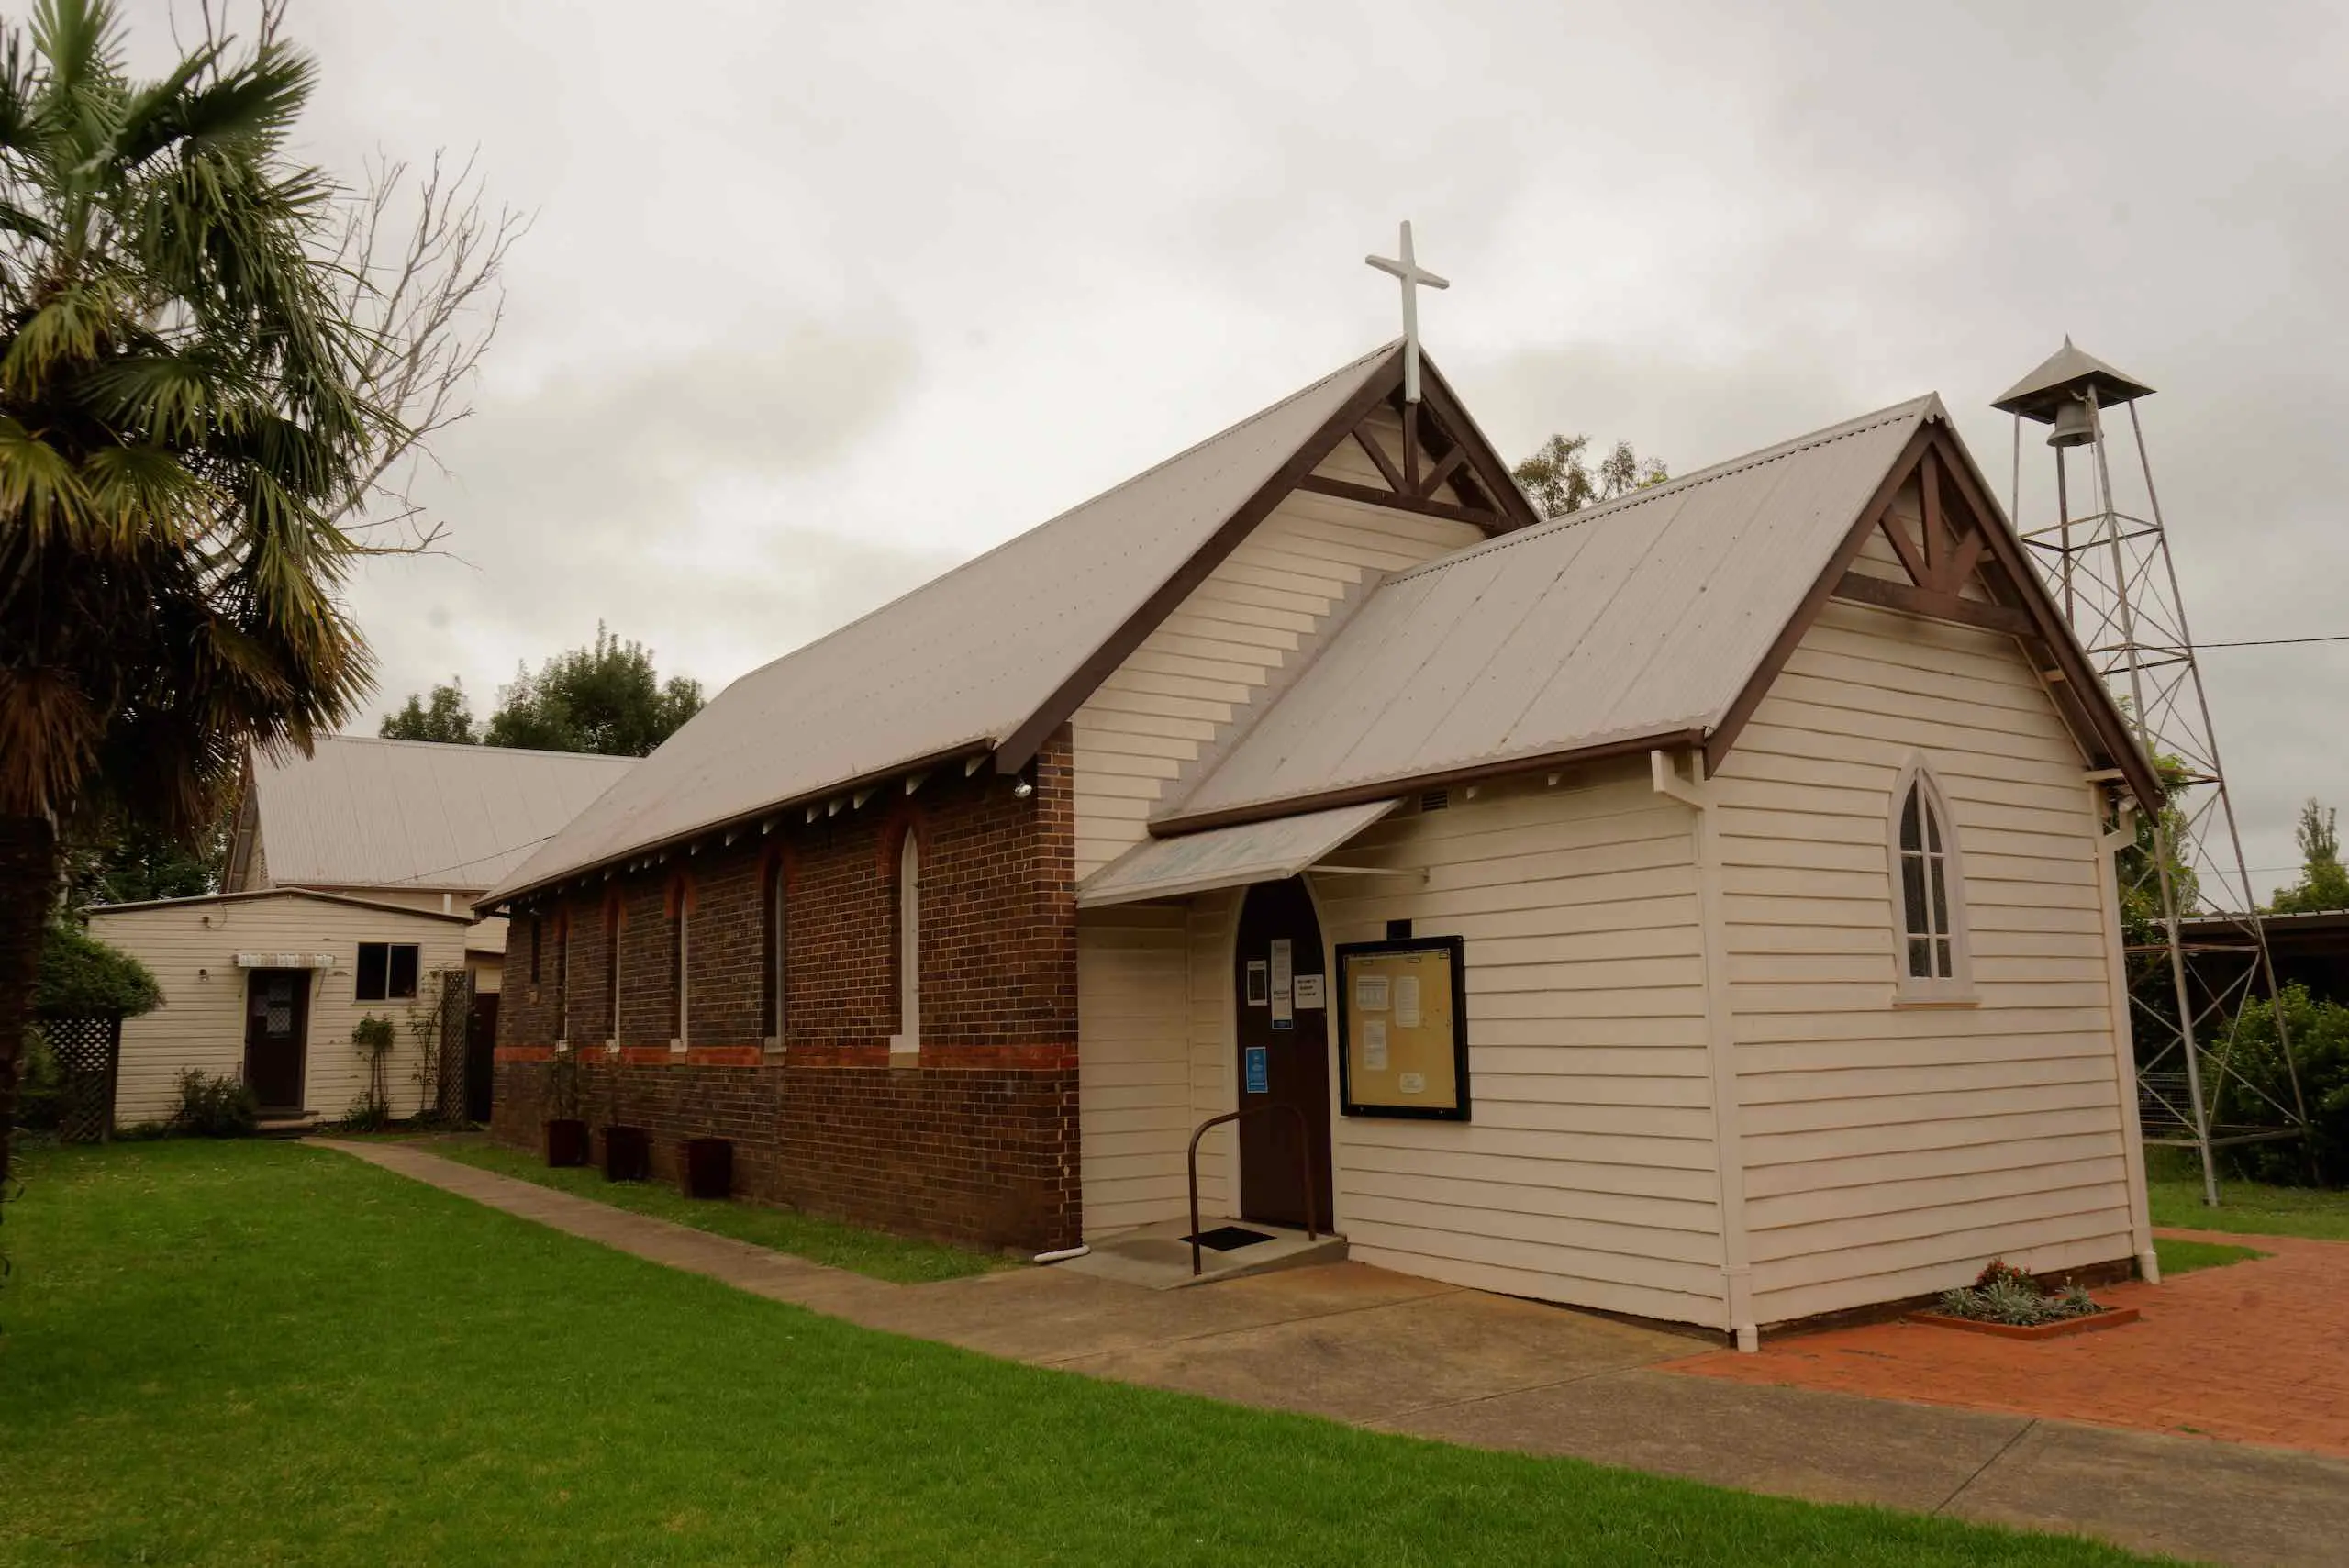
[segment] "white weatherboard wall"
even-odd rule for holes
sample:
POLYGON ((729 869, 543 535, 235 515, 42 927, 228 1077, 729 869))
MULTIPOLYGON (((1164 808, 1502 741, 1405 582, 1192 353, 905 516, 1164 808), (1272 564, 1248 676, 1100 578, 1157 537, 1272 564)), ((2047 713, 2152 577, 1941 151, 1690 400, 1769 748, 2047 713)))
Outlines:
POLYGON ((1726 1320, 1694 840, 1687 809, 1653 795, 1643 762, 1567 775, 1553 788, 1539 778, 1484 786, 1475 800, 1454 788, 1448 809, 1389 817, 1331 858, 1344 864, 1426 869, 1424 885, 1402 878, 1314 877, 1327 943, 1380 940, 1390 918, 1411 918, 1415 935, 1464 938, 1474 1115, 1467 1123, 1336 1117, 1333 1155, 1337 1220, 1357 1259, 1464 1285, 1660 1318, 1722 1326, 1726 1320))
MULTIPOLYGON (((1483 539, 1475 526, 1300 492, 1286 499, 1088 698, 1073 718, 1075 806, 1075 874, 1081 879, 1143 840, 1147 818, 1182 769, 1241 713, 1344 596, 1374 573, 1404 570, 1483 539)), ((1350 443, 1342 448, 1369 477, 1335 459, 1324 468, 1360 482, 1376 483, 1376 473, 1350 443)))
POLYGON ((113 913, 93 913, 91 934, 139 958, 153 973, 165 996, 162 1008, 124 1023, 116 1117, 118 1124, 168 1118, 177 1105, 176 1078, 190 1067, 217 1077, 242 1075, 248 973, 234 963, 238 952, 332 953, 334 967, 312 972, 304 1105, 327 1118, 346 1113, 366 1087, 362 1060, 350 1040, 352 1028, 367 1013, 391 1017, 402 1026, 385 1073, 395 1115, 407 1115, 418 1107, 420 1046, 406 1025, 410 1010, 429 1006, 433 971, 462 966, 465 923, 417 913, 367 908, 289 892, 260 898, 194 899, 113 913), (421 980, 419 999, 361 1004, 355 998, 355 953, 360 941, 417 943, 421 980))
POLYGON ((1755 1314, 1766 1324, 1964 1284, 1993 1255, 2038 1272, 2131 1257, 2131 1196, 2095 809, 2080 754, 2016 644, 1997 634, 1835 602, 1805 638, 1714 781, 1720 814, 1755 1314), (1893 886, 1886 840, 1891 789, 1905 761, 1920 751, 1932 768, 1956 822, 1978 1003, 1967 1007, 1896 1007, 1893 886))
POLYGON ((1171 904, 1135 904, 1079 912, 1078 922, 1081 1162, 1085 1231, 1090 1237, 1183 1214, 1187 1207, 1185 1149, 1197 1118, 1191 1115, 1188 932, 1186 908, 1171 904))

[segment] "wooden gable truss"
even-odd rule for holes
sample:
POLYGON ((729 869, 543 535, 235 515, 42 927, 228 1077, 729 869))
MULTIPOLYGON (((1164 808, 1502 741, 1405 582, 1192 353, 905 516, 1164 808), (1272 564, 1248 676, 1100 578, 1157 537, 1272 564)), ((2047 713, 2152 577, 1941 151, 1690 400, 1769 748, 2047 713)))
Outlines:
POLYGON ((2026 559, 2021 546, 1985 490, 1970 458, 1941 417, 1920 425, 1760 666, 1706 743, 1707 769, 1717 772, 1748 718, 1829 600, 1837 599, 1976 628, 2011 637, 2020 644, 2086 757, 2123 775, 2141 804, 2160 799, 2156 775, 2132 729, 2026 559), (1857 570, 1863 553, 1875 538, 1886 542, 1903 576, 1857 570), (1914 509, 1898 506, 1914 489, 1914 509))

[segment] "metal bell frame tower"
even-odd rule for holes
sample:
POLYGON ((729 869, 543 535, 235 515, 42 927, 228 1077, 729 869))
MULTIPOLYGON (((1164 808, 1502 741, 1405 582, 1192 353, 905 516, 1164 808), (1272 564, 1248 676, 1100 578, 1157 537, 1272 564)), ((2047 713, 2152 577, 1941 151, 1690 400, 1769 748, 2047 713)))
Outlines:
POLYGON ((2170 788, 2167 801, 2138 803, 2151 819, 2151 851, 2121 894, 2159 921, 2127 947, 2132 1029, 2137 1042, 2139 1110, 2146 1142, 2196 1150, 2208 1205, 2219 1204, 2216 1150, 2232 1144, 2306 1137, 2307 1116, 2258 906, 2253 892, 2135 404, 2154 390, 2076 348, 2067 336, 2064 347, 1992 405, 2014 416, 2014 504, 2020 519, 2022 421, 2047 423, 2055 462, 2055 521, 2021 533, 2091 662, 2117 698, 2170 788), (2235 1028, 2248 1006, 2268 1002, 2290 1088, 2288 1106, 2234 1069, 2235 1028), (2125 407, 2146 515, 2123 511, 2116 498, 2104 410, 2125 407), (2090 450, 2085 507, 2076 516, 2067 454, 2077 446, 2090 450), (2231 1102, 2257 1115, 2252 1123, 2221 1121, 2231 1102))

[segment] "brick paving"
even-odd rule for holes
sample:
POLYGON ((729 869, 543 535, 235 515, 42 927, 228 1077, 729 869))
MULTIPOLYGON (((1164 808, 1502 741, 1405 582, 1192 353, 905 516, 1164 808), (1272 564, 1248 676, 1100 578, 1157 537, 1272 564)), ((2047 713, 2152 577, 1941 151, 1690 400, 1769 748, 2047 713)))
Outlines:
POLYGON ((2099 1300, 2143 1310, 2138 1323, 2054 1340, 2023 1343, 1923 1325, 1892 1323, 1769 1340, 1758 1355, 1714 1352, 1669 1363, 1672 1371, 1751 1385, 1774 1385, 2286 1447, 2349 1458, 2349 1242, 2165 1230, 2163 1235, 2252 1247, 2270 1256, 2188 1273, 2156 1287, 2134 1283, 2097 1291, 2099 1300))

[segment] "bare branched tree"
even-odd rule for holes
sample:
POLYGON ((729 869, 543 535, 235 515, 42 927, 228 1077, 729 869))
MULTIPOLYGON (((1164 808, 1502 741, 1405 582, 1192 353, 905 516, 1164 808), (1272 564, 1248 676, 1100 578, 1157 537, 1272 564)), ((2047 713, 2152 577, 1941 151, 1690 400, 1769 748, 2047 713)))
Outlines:
POLYGON ((445 531, 439 524, 424 525, 410 487, 434 437, 469 417, 476 369, 503 319, 501 272, 506 256, 529 228, 528 217, 504 206, 491 211, 473 158, 454 166, 444 152, 437 152, 412 184, 407 163, 384 158, 371 163, 365 190, 351 197, 331 267, 341 282, 343 313, 361 330, 363 351, 356 382, 397 425, 349 489, 339 513, 348 532, 367 536, 362 549, 380 553, 420 550, 437 546, 445 531))

